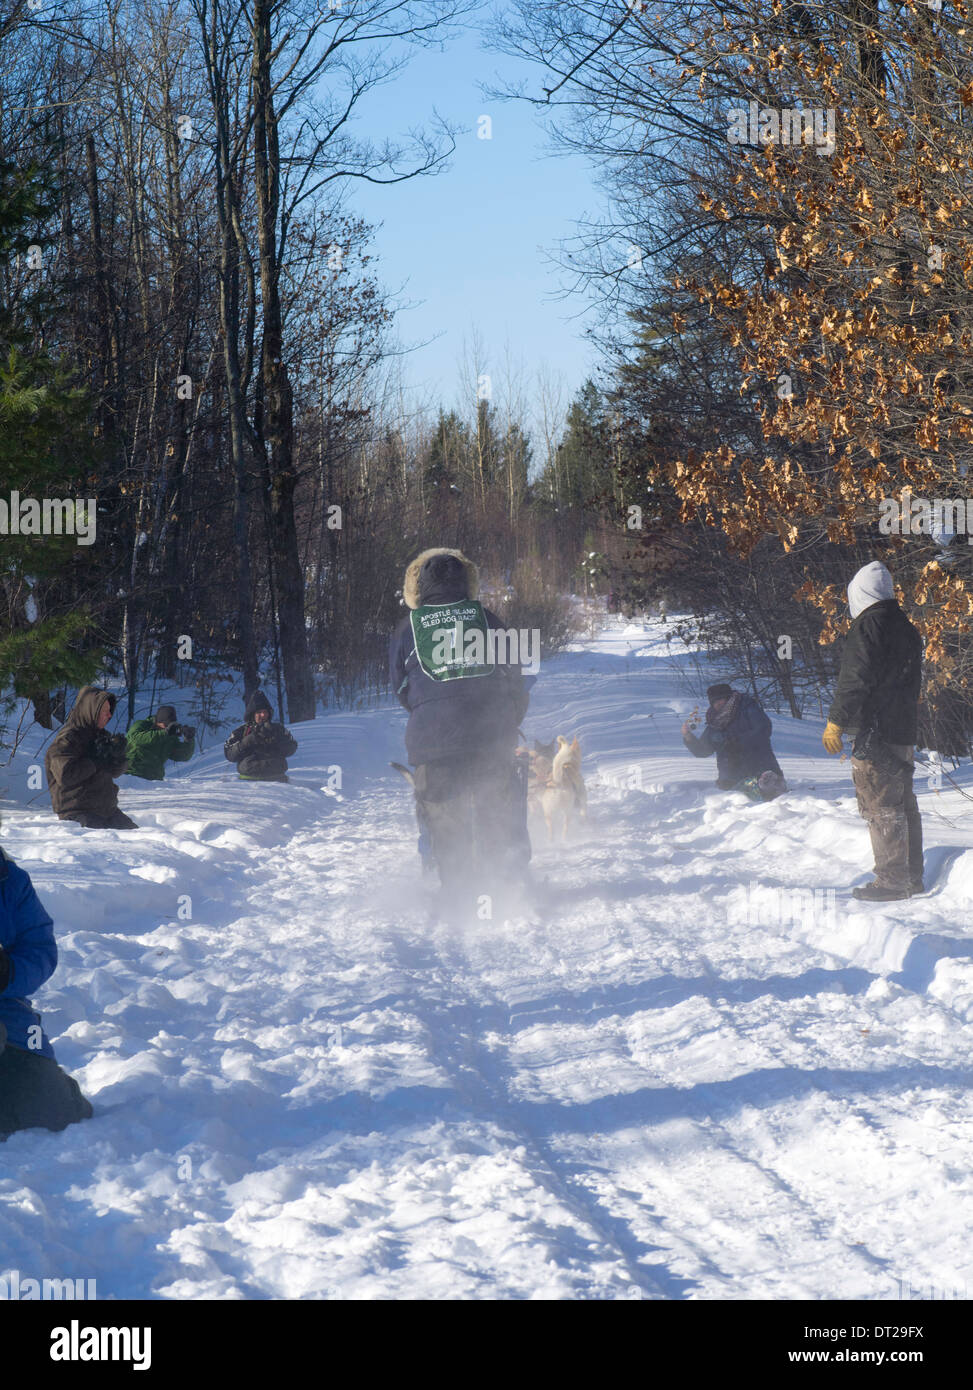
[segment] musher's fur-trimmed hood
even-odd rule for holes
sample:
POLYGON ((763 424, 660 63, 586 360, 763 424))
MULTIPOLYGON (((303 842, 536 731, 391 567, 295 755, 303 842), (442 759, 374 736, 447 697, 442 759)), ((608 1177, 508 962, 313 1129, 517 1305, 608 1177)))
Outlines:
POLYGON ((478 598, 478 573, 476 565, 459 550, 438 547, 423 551, 406 568, 403 584, 403 599, 409 609, 414 610, 420 606, 420 574, 427 561, 436 556, 449 556, 458 560, 464 567, 466 574, 469 599, 478 598))

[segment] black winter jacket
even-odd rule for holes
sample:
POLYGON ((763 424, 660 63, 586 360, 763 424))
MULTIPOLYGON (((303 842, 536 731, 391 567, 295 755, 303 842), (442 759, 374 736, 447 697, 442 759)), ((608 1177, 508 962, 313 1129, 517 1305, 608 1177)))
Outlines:
POLYGON ((246 779, 263 780, 277 780, 287 773, 287 759, 297 751, 297 742, 282 724, 272 722, 273 710, 265 696, 259 691, 250 699, 245 712, 246 723, 235 729, 223 747, 226 758, 237 765, 239 774, 246 779), (269 720, 257 724, 254 715, 260 709, 266 709, 270 714, 269 720))
POLYGON ((916 741, 918 701, 921 681, 922 644, 919 632, 908 619, 895 599, 886 599, 871 605, 854 620, 846 638, 836 689, 828 718, 842 729, 858 733, 874 728, 880 738, 889 744, 912 745, 916 741))

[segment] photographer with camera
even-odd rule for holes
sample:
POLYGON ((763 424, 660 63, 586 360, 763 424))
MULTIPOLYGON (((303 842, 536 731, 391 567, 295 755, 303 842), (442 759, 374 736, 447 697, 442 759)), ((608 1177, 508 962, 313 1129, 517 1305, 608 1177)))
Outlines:
POLYGON ((118 809, 115 777, 127 769, 127 750, 125 736, 108 734, 106 727, 115 709, 116 697, 104 689, 86 686, 79 691, 75 704, 47 751, 45 765, 53 809, 60 819, 74 821, 88 828, 137 829, 136 823, 118 809))
POLYGON ((224 745, 225 758, 238 765, 238 774, 243 780, 287 781, 287 759, 297 751, 297 743, 283 725, 273 722, 273 710, 265 695, 259 689, 251 698, 245 710, 245 724, 235 729, 224 745))
POLYGON ((771 800, 788 790, 771 744, 772 722, 753 695, 733 689, 728 683, 717 683, 707 689, 708 705, 701 735, 695 734, 695 717, 683 723, 681 732, 685 746, 696 757, 716 756, 717 775, 716 786, 722 790, 739 790, 754 801, 771 800))
POLYGON ((130 726, 126 736, 128 760, 128 773, 147 780, 164 780, 166 760, 187 761, 194 755, 196 727, 176 723, 176 712, 173 706, 163 705, 157 712, 154 719, 149 718, 136 721, 130 726))

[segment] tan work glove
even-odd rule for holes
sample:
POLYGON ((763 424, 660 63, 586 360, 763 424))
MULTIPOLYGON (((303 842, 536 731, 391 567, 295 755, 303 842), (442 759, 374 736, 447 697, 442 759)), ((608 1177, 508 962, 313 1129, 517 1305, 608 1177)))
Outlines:
POLYGON ((842 750, 842 728, 829 720, 822 736, 822 742, 825 749, 829 754, 840 754, 842 750))

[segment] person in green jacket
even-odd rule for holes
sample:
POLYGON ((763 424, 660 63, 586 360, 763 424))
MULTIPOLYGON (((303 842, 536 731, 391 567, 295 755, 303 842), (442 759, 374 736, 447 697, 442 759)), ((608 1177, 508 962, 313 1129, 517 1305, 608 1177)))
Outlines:
POLYGON ((127 771, 131 774, 147 780, 164 780, 166 760, 187 761, 193 756, 195 740, 195 727, 177 724, 175 708, 171 706, 161 706, 153 719, 144 719, 133 722, 126 735, 128 759, 127 771))

